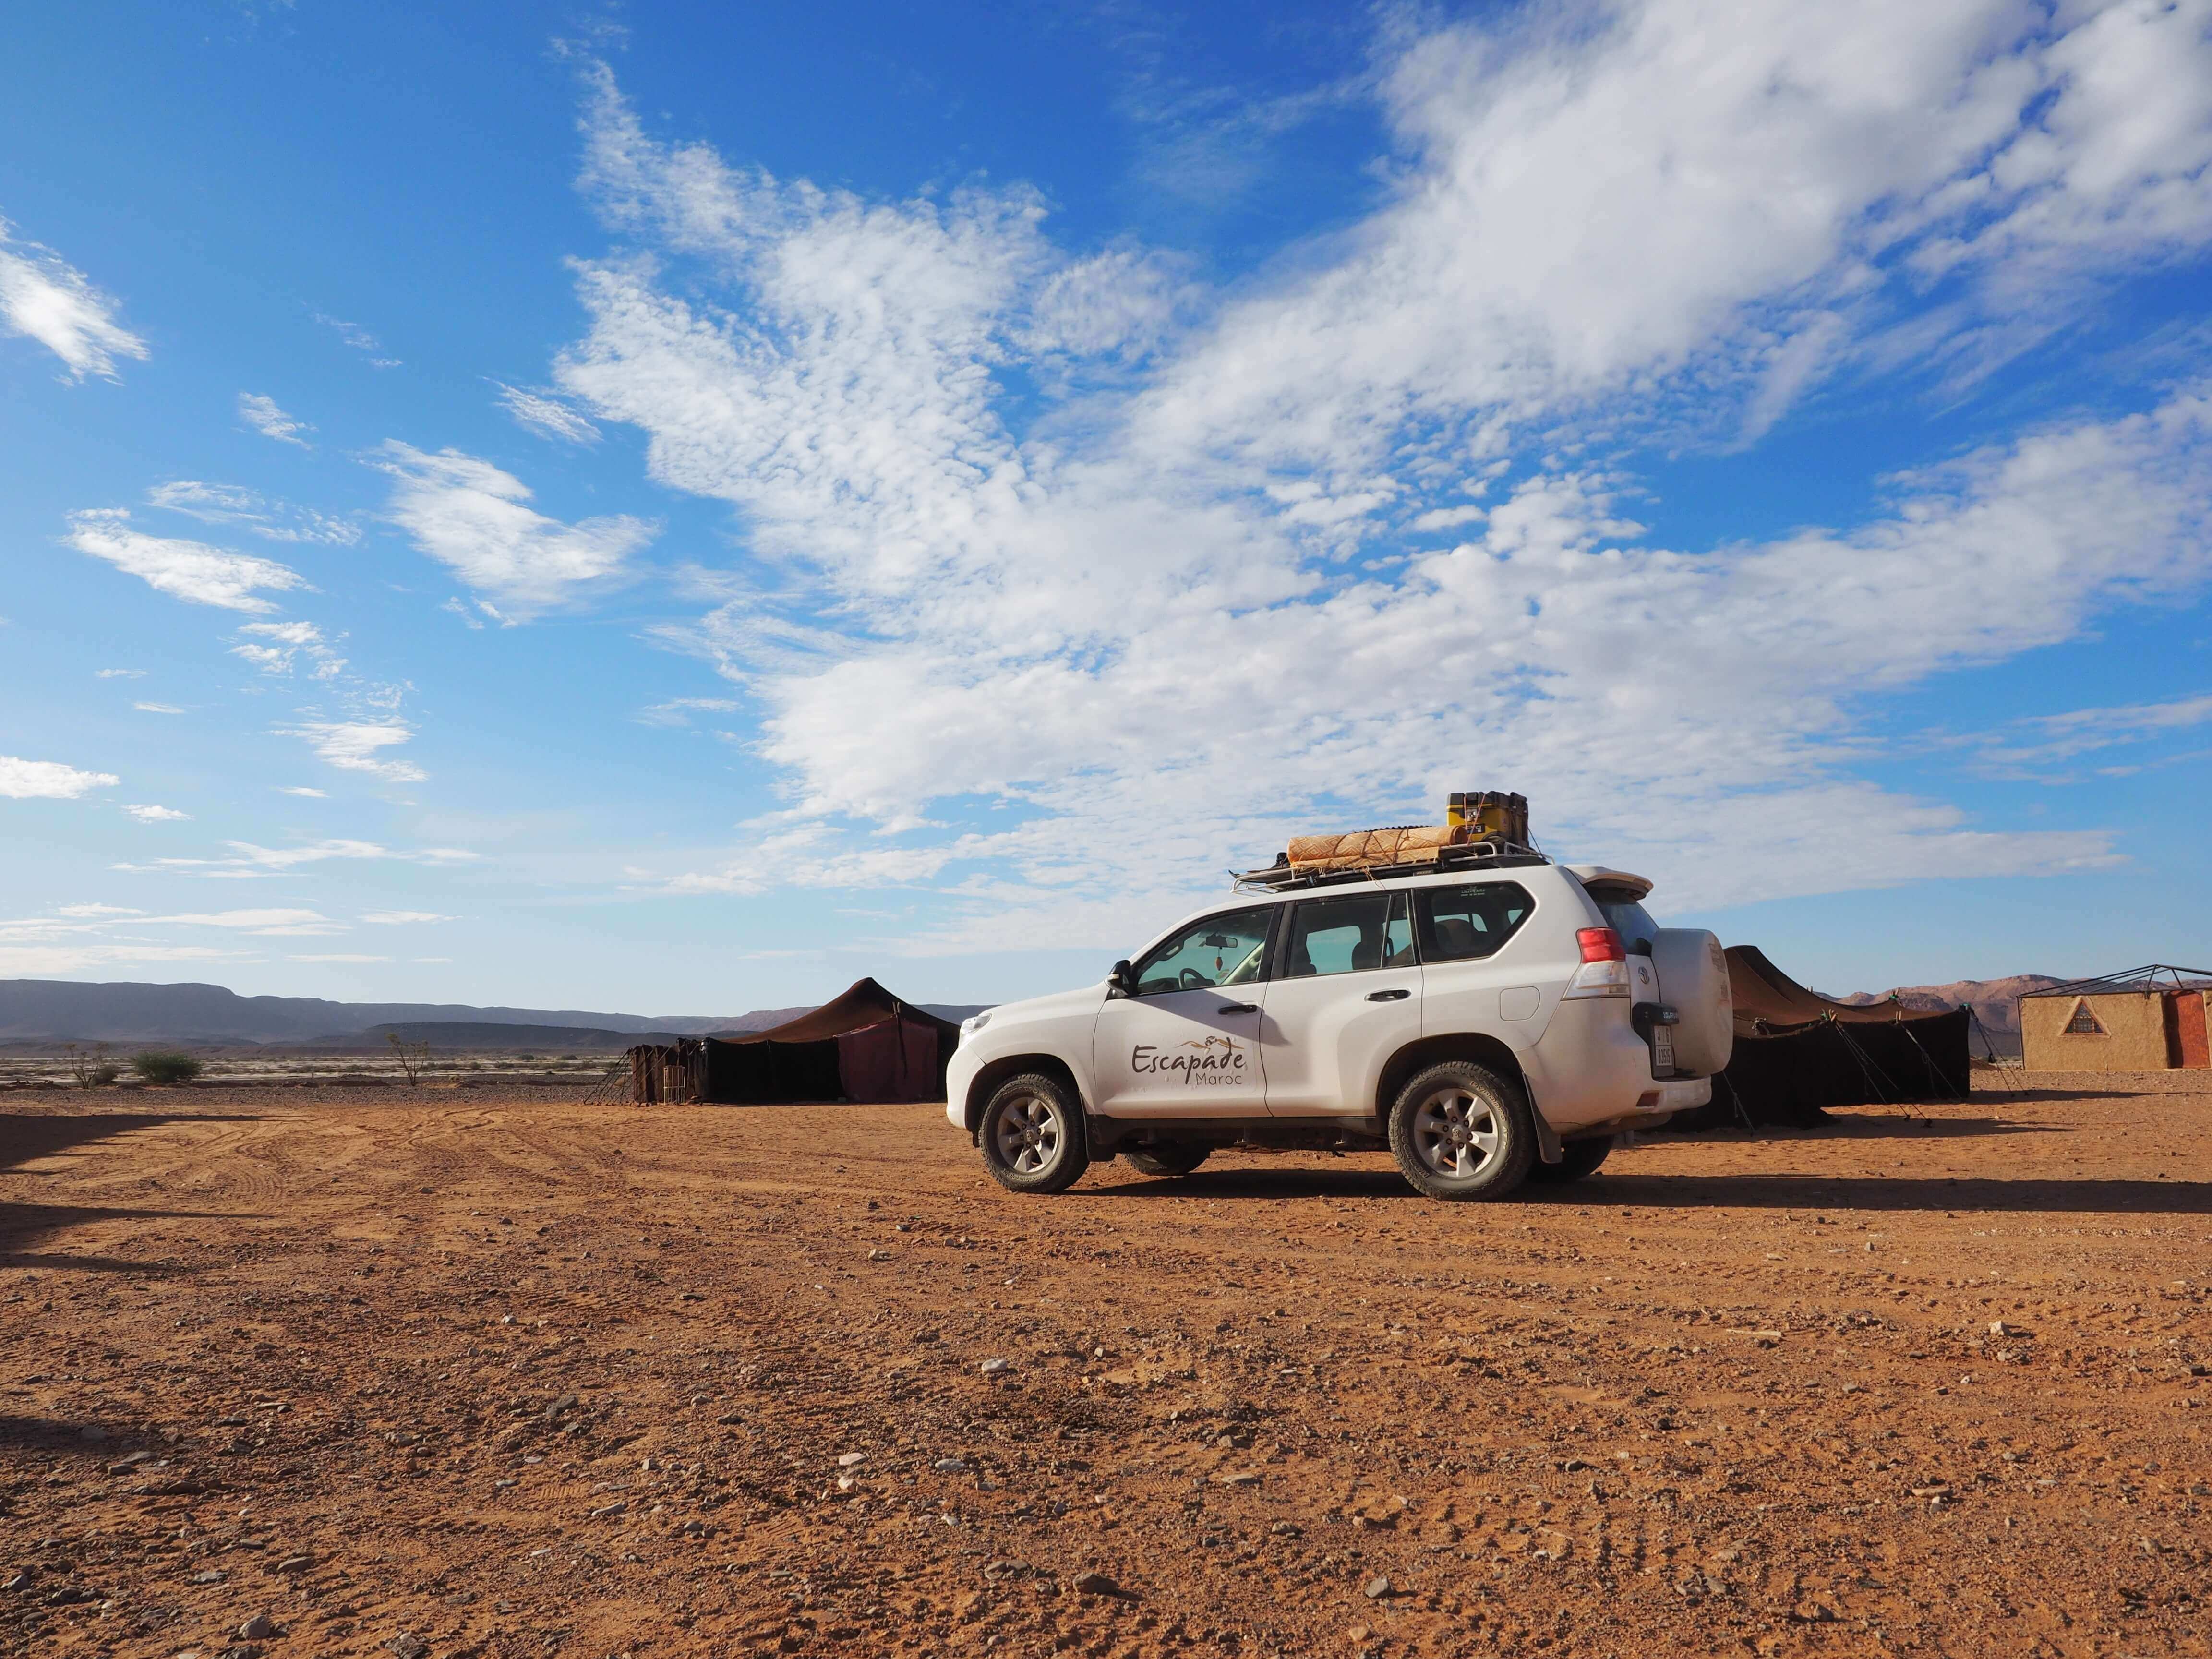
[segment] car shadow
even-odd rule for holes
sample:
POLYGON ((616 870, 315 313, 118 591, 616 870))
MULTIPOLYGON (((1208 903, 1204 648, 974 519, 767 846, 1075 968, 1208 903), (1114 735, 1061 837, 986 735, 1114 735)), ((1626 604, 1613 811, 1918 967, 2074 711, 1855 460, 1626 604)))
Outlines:
POLYGON ((0 1413, 0 1445, 37 1446, 46 1455, 74 1455, 100 1462, 116 1458, 134 1449, 141 1437, 136 1428, 70 1419, 0 1413))
POLYGON ((1976 1088, 1976 1097, 1990 1097, 2007 1102, 2067 1102, 2087 1100, 2136 1099, 2163 1091, 2118 1089, 2108 1091, 2026 1088, 2007 1088, 1992 1084, 1976 1088))
MULTIPOLYGON (((1838 1210, 2212 1215, 2212 1182, 2191 1181, 1893 1177, 1776 1174, 1668 1176, 1600 1173, 1580 1181, 1559 1184, 1527 1182, 1504 1202, 1529 1206, 1601 1204, 1644 1208, 1824 1208, 1838 1210)), ((1425 1201, 1393 1167, 1337 1169, 1297 1168, 1204 1170, 1180 1178, 1135 1180, 1075 1188, 1069 1198, 1279 1200, 1328 1197, 1425 1201)))
POLYGON ((16 1166, 134 1130, 179 1121, 237 1122, 255 1121, 250 1115, 127 1112, 27 1112, 0 1110, 0 1170, 14 1170, 16 1166))
POLYGON ((161 1222, 205 1219, 244 1220, 261 1218, 246 1212, 183 1211, 0 1202, 0 1267, 126 1273, 147 1276, 171 1276, 198 1270, 175 1262, 137 1260, 106 1255, 74 1255, 55 1253, 33 1253, 27 1247, 43 1242, 50 1235, 76 1226, 111 1220, 161 1222))
POLYGON ((1923 1117, 1911 1115, 1910 1109, 1896 1108, 1876 1113, 1860 1109, 1836 1109, 1821 1122, 1804 1127, 1765 1124, 1749 1131, 1736 1124, 1703 1130, 1671 1128, 1644 1132, 1649 1138, 1666 1143, 1684 1145, 1905 1137, 1917 1139, 1954 1139, 1997 1135, 2075 1133, 2072 1125, 2018 1122, 1997 1117, 1923 1117))

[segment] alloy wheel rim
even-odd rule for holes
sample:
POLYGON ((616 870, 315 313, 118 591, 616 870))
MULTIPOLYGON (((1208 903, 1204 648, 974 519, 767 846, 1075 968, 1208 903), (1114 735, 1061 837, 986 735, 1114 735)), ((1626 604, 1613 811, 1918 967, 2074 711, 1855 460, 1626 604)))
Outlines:
POLYGON ((1036 1095, 1025 1095, 1014 1101, 1000 1115, 994 1133, 995 1144, 1001 1163, 1018 1174, 1035 1175, 1050 1168, 1058 1159, 1063 1139, 1060 1114, 1054 1103, 1036 1095))
POLYGON ((1435 1175, 1447 1180, 1469 1180, 1482 1173, 1500 1154, 1506 1137, 1500 1113, 1494 1105, 1463 1087, 1452 1086, 1432 1092, 1415 1111, 1413 1124, 1415 1148, 1424 1164, 1435 1175))

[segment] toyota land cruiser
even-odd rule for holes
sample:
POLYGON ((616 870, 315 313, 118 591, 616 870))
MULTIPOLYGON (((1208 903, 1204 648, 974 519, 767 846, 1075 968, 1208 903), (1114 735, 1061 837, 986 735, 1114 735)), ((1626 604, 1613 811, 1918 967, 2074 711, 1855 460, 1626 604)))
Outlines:
POLYGON ((1389 1152, 1413 1187, 1438 1199, 1497 1199, 1529 1178, 1566 1182, 1595 1171, 1620 1130, 1660 1126, 1674 1112, 1705 1103, 1733 1045, 1727 974, 1718 940, 1705 932, 1659 928, 1642 907, 1649 880, 1597 866, 1560 866, 1533 853, 1461 848, 1410 875, 1404 866, 1285 877, 1180 922, 1097 985, 999 1006, 967 1021, 948 1073, 947 1120, 970 1135, 994 1176, 1015 1192, 1063 1192, 1094 1162, 1118 1156, 1148 1176, 1185 1176, 1221 1146, 1389 1152))

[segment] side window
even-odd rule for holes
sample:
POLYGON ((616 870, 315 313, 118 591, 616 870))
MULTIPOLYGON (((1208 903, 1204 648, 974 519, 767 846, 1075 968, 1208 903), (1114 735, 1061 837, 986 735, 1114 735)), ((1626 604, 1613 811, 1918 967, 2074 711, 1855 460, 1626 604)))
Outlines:
POLYGON ((1136 995, 1143 996, 1247 983, 1260 979, 1268 934, 1276 908, 1271 906, 1206 917, 1163 942, 1135 965, 1136 995))
POLYGON ((1533 899, 1523 888, 1511 882, 1492 882, 1460 886, 1426 888, 1416 892, 1416 908, 1423 960, 1433 963, 1479 959, 1495 954, 1517 930, 1534 907, 1533 899))
POLYGON ((1278 977, 1285 978, 1338 974, 1413 963, 1411 930, 1404 892, 1310 900, 1297 904, 1292 913, 1278 977))

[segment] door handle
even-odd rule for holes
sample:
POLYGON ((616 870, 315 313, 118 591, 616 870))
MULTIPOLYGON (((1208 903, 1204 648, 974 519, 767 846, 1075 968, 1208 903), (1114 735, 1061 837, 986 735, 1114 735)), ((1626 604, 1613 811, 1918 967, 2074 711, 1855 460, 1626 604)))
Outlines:
POLYGON ((1368 994, 1366 1000, 1371 1001, 1384 1002, 1405 1000, 1410 997, 1411 991, 1400 988, 1377 991, 1368 994))
POLYGON ((1243 1014, 1261 1012, 1258 1004, 1240 1002, 1220 1005, 1213 1011, 1218 1014, 1243 1014))

